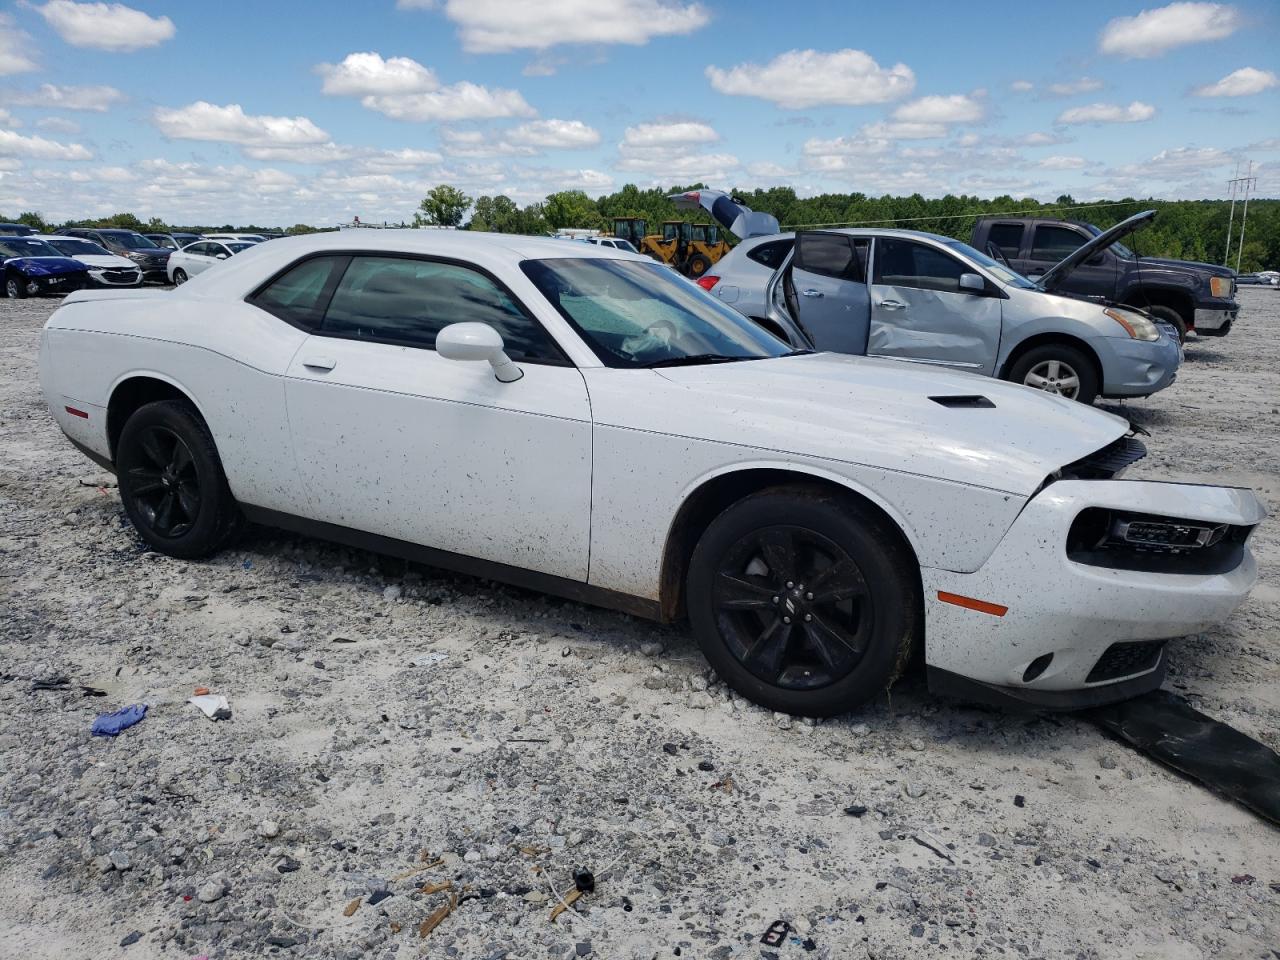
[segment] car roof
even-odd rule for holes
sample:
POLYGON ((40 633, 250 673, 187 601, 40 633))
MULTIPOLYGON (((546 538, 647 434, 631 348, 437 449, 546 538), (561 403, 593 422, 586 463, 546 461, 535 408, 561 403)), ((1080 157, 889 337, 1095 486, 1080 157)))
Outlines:
MULTIPOLYGON (((332 250, 361 250, 446 255, 451 251, 463 254, 474 251, 502 249, 521 258, 551 259, 556 258, 580 258, 585 251, 584 247, 556 238, 453 230, 415 229, 391 230, 356 230, 334 231, 277 239, 271 245, 273 250, 294 250, 298 256, 308 252, 332 250)), ((649 258, 613 247, 594 244, 593 256, 636 260, 649 258)))

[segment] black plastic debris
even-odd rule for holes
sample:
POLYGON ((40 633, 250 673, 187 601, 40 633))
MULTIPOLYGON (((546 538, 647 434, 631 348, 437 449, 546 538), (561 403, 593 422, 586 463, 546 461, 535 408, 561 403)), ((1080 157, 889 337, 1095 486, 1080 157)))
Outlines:
POLYGON ((861 818, 868 812, 868 808, 866 806, 858 804, 853 804, 844 808, 844 814, 857 818, 861 818))
POLYGON ((783 920, 777 920, 773 922, 760 939, 760 943, 767 946, 780 946, 784 944, 791 930, 790 924, 783 920))
POLYGON ((1025 807, 1025 797, 1022 795, 1015 795, 1013 800, 1015 807, 1021 808, 1025 807))
POLYGON ((1274 750, 1227 725, 1201 713, 1179 696, 1163 689, 1133 699, 1089 711, 1087 716, 1108 732, 1175 770, 1234 800, 1273 823, 1280 823, 1280 756, 1274 750))
POLYGON ((366 902, 370 905, 376 905, 392 895, 388 890, 377 890, 369 895, 366 902))
POLYGON ((583 893, 589 893, 595 891, 595 879, 593 874, 585 868, 575 868, 572 874, 572 877, 576 888, 583 893))

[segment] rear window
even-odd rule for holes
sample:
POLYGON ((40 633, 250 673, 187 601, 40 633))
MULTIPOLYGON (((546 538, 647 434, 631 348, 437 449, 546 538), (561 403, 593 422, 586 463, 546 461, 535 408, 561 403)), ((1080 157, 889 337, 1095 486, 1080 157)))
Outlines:
POLYGON ((998 223, 991 226, 988 237, 990 243, 994 243, 1008 260, 1019 258, 1025 229, 1024 224, 1008 223, 998 223))
MULTIPOLYGON (((346 256, 324 256, 303 261, 275 278, 249 298, 250 302, 295 326, 312 331, 320 326, 326 304, 332 289, 348 260, 346 256)), ((205 244, 197 244, 192 247, 199 247, 205 244)))
POLYGON ((777 269, 795 244, 793 239, 787 239, 760 244, 747 251, 746 256, 755 262, 772 269, 777 269))
POLYGON ((853 238, 843 234, 825 233, 800 234, 794 265, 799 269, 824 276, 861 283, 865 283, 868 241, 862 238, 853 238))

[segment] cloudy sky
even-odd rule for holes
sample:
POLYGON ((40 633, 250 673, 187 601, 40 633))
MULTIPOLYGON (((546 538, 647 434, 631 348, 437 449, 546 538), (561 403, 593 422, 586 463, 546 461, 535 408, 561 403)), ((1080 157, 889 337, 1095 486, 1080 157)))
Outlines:
POLYGON ((662 186, 697 181, 742 188, 788 184, 804 195, 830 191, 982 195, 1220 197, 1239 159, 1253 159, 1262 195, 1280 197, 1280 8, 1271 0, 1146 6, 1124 0, 1000 3, 733 0, 231 0, 203 3, 18 0, 0 12, 0 215, 35 209, 56 220, 128 211, 177 223, 316 223, 407 218, 427 188, 448 181, 473 195, 506 193, 523 204, 562 188, 607 193, 629 182, 662 186))

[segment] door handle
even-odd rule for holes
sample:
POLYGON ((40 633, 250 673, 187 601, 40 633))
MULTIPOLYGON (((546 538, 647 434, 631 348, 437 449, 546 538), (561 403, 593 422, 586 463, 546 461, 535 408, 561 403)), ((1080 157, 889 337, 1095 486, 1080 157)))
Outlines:
POLYGON ((802 296, 809 298, 820 298, 825 295, 820 291, 812 289, 802 290, 802 296))
POLYGON ((881 307, 888 310, 900 310, 905 308, 906 304, 900 301, 892 299, 888 299, 880 302, 881 307))
POLYGON ((328 371, 333 370, 337 363, 334 359, 325 357, 315 357, 303 361, 303 366, 311 370, 328 371))

